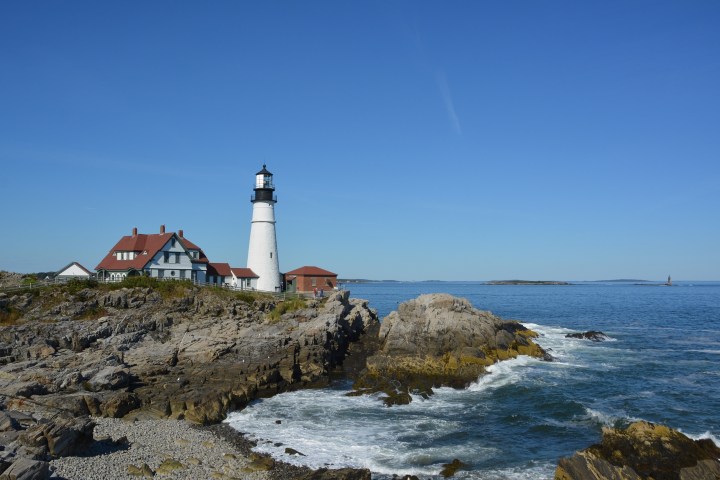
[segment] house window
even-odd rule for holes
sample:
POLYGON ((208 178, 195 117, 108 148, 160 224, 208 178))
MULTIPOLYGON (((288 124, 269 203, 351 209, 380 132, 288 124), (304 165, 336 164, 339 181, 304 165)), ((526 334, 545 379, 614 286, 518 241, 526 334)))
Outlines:
POLYGON ((273 256, 273 254, 271 251, 270 253, 270 258, 274 257, 273 256))
POLYGON ((171 247, 175 247, 176 245, 176 239, 173 237, 171 241, 171 247))
POLYGON ((180 263, 180 254, 181 253, 177 252, 175 254, 175 263, 180 263))
POLYGON ((316 285, 317 287, 317 279, 314 277, 312 277, 311 280, 311 286, 315 287, 316 285))

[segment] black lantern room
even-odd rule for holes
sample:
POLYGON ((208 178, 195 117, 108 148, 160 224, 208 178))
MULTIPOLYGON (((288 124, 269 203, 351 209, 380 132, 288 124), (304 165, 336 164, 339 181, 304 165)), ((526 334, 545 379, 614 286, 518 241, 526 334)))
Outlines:
POLYGON ((251 197, 251 202, 269 202, 276 203, 278 198, 274 194, 274 190, 275 190, 272 179, 272 173, 267 170, 265 164, 263 164, 263 169, 256 173, 256 178, 255 182, 254 193, 251 197))

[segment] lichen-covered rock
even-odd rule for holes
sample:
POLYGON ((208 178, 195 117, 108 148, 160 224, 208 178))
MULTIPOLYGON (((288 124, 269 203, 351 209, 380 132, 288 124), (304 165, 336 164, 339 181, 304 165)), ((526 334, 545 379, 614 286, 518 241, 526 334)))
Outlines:
POLYGON ((433 387, 446 386, 463 388, 483 374, 486 367, 498 361, 525 355, 549 359, 549 355, 531 339, 537 335, 515 321, 504 321, 491 313, 475 309, 468 300, 445 294, 430 294, 401 304, 398 309, 384 319, 379 330, 379 351, 366 359, 366 367, 356 379, 355 388, 362 392, 386 391, 385 403, 389 405, 410 402, 410 391, 431 395, 433 387))
POLYGON ((625 480, 700 480, 720 478, 720 448, 709 439, 693 440, 679 432, 668 427, 647 422, 642 421, 631 424, 626 430, 604 428, 601 442, 560 461, 555 473, 555 480, 602 480, 606 479, 625 480))

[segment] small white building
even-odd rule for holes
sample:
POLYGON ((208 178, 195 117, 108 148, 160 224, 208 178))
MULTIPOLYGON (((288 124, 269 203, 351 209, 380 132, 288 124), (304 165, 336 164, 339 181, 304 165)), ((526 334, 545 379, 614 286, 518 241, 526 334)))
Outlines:
POLYGON ((250 268, 231 268, 232 278, 231 285, 234 289, 243 290, 256 290, 257 288, 258 275, 253 272, 250 268))
POLYGON ((256 290, 258 275, 248 268, 233 268, 227 263, 208 262, 207 279, 207 283, 219 286, 223 286, 237 290, 256 290))
POLYGON ((78 262, 72 262, 60 270, 55 274, 55 278, 59 280, 80 279, 88 279, 92 277, 92 273, 78 262))

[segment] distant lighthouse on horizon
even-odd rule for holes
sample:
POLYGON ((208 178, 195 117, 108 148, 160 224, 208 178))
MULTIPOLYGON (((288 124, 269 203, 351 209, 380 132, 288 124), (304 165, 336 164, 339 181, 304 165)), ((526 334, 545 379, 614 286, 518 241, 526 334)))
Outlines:
POLYGON ((266 168, 264 163, 262 170, 256 173, 254 191, 251 199, 253 210, 248 253, 247 266, 258 276, 257 289, 261 291, 277 292, 281 291, 281 285, 275 226, 274 205, 277 201, 272 175, 266 168))

